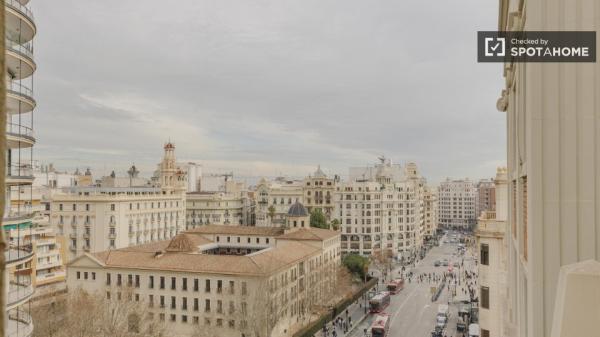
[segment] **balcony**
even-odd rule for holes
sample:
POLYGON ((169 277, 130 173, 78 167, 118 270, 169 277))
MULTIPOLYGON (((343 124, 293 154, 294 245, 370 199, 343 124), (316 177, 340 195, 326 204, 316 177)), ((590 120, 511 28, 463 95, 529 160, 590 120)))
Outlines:
POLYGON ((33 329, 33 323, 31 317, 28 313, 23 310, 13 309, 8 312, 8 316, 6 332, 5 336, 10 337, 28 337, 32 335, 33 329))
POLYGON ((17 281, 11 280, 8 288, 8 292, 6 300, 6 306, 10 309, 18 306, 24 303, 30 299, 33 293, 33 287, 29 276, 19 276, 17 281))
POLYGON ((26 126, 13 123, 7 123, 6 127, 7 141, 7 147, 12 149, 19 148, 28 148, 32 147, 35 143, 35 139, 34 134, 32 128, 26 126))
POLYGON ((31 245, 22 245, 18 247, 11 247, 5 251, 5 258, 7 266, 12 266, 26 262, 29 260, 31 260, 34 254, 31 245))
POLYGON ((39 273, 36 277, 36 285, 45 284, 58 281, 63 281, 66 276, 66 272, 63 270, 60 270, 48 273, 39 275, 39 273))
MULTIPOLYGON (((32 90, 28 87, 19 83, 18 81, 7 81, 7 112, 10 114, 15 114, 31 112, 36 106, 36 102, 33 96, 32 90)), ((20 45, 16 45, 15 48, 26 48, 20 45)), ((11 49, 13 48, 9 46, 7 40, 7 49, 13 50, 11 49)))
POLYGON ((30 185, 34 179, 32 166, 29 164, 19 164, 13 163, 8 165, 6 174, 6 183, 8 186, 23 185, 30 185))
POLYGON ((11 40, 23 43, 31 41, 36 33, 36 26, 34 22, 34 17, 32 11, 22 3, 26 3, 26 1, 20 0, 5 0, 6 10, 6 35, 10 37, 11 40))

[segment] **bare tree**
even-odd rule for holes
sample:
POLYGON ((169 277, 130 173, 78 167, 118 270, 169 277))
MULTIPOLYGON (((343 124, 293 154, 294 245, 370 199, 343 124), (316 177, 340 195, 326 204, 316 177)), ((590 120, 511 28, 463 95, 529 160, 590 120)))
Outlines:
POLYGON ((33 312, 36 325, 35 336, 72 337, 162 337, 166 336, 163 324, 152 319, 144 303, 133 300, 135 295, 131 289, 126 289, 116 298, 106 299, 98 294, 89 294, 82 290, 77 290, 68 296, 64 303, 56 304, 48 310, 41 308, 33 312), (55 324, 58 328, 50 327, 55 324))
POLYGON ((372 254, 370 259, 371 261, 371 265, 381 273, 383 279, 385 280, 387 276, 388 272, 390 272, 393 268, 392 264, 393 262, 393 255, 392 251, 388 249, 382 250, 377 250, 372 254))

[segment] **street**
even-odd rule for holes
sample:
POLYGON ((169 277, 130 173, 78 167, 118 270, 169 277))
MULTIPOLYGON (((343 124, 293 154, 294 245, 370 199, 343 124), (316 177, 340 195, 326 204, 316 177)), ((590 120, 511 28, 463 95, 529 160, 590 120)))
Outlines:
MULTIPOLYGON (((404 290, 397 294, 392 296, 390 305, 384 310, 391 318, 389 337, 421 336, 423 337, 430 336, 436 324, 436 317, 439 304, 448 304, 449 298, 449 293, 446 286, 436 302, 431 302, 431 287, 436 286, 439 282, 429 282, 426 277, 421 283, 417 281, 418 275, 422 273, 434 273, 441 275, 450 268, 446 266, 434 267, 435 260, 449 259, 450 265, 456 262, 460 263, 464 259, 464 268, 474 272, 476 268, 472 257, 472 253, 468 248, 464 256, 455 256, 459 243, 443 243, 438 247, 434 247, 429 251, 424 259, 416 263, 415 267, 407 270, 414 272, 410 284, 406 278, 404 290)), ((462 332, 457 334, 456 329, 458 307, 451 303, 449 310, 449 320, 443 333, 446 336, 462 336, 462 332)), ((365 328, 370 336, 368 330, 375 316, 369 314, 364 321, 350 333, 350 337, 365 337, 365 328)), ((457 287, 457 296, 467 296, 461 293, 461 287, 465 286, 463 279, 457 287)), ((401 276, 401 269, 395 269, 392 274, 394 278, 401 276)), ((453 268, 453 270, 463 272, 463 268, 453 268)), ((384 284, 379 284, 379 289, 384 290, 384 284)))

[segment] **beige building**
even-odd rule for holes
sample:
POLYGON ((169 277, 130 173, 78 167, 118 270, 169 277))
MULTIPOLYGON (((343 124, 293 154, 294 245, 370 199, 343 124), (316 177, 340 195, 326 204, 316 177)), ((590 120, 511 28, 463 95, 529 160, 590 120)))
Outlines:
MULTIPOLYGON (((600 72, 597 63, 505 63, 503 70, 506 85, 497 104, 498 109, 507 113, 507 137, 509 198, 507 235, 508 289, 507 336, 547 337, 551 336, 560 267, 590 259, 600 260, 600 219, 597 215, 600 205, 599 181, 600 177, 598 143, 600 132, 598 125, 600 114, 598 94, 600 72)), ((504 31, 597 31, 600 27, 599 5, 597 1, 553 0, 500 0, 498 29, 504 31)), ((598 334, 597 330, 588 332, 590 336, 598 334)), ((570 293, 583 298, 589 295, 570 293)))
POLYGON ((330 297, 336 284, 336 271, 340 264, 340 241, 338 232, 299 226, 300 220, 307 222, 308 217, 294 217, 297 227, 202 226, 180 234, 169 240, 92 254, 86 253, 71 263, 68 270, 68 291, 80 288, 92 293, 100 294, 110 300, 123 299, 126 293, 133 293, 129 299, 146 303, 152 318, 164 322, 168 330, 177 336, 190 336, 196 331, 210 332, 216 336, 291 336, 291 329, 307 323, 311 311, 330 297))
POLYGON ((234 226, 245 225, 251 225, 250 207, 251 203, 250 198, 246 192, 241 192, 236 194, 221 192, 195 192, 191 193, 187 193, 186 200, 186 224, 188 229, 207 224, 216 225, 230 225, 234 226))
POLYGON ((479 250, 478 278, 479 292, 479 323, 482 337, 497 337, 504 336, 503 323, 507 308, 506 298, 507 294, 506 283, 506 247, 505 234, 507 221, 508 201, 507 172, 505 168, 498 168, 494 182, 496 198, 492 210, 486 210, 481 213, 475 233, 477 240, 477 246, 479 250))
POLYGON ((296 202, 304 203, 304 198, 303 181, 291 180, 283 178, 278 178, 273 181, 268 181, 263 178, 256 187, 255 194, 256 207, 255 205, 256 226, 272 226, 277 227, 285 224, 287 213, 292 204, 296 202))
POLYGON ((325 215, 328 220, 332 219, 334 208, 334 194, 336 190, 335 187, 339 179, 337 176, 330 178, 323 172, 319 166, 313 174, 305 178, 303 184, 304 204, 310 213, 314 210, 318 209, 325 215))
POLYGON ((452 180, 448 178, 438 186, 438 215, 439 225, 446 228, 452 228, 466 230, 472 230, 477 220, 477 190, 475 185, 470 179, 452 180))
POLYGON ((429 240, 435 236, 437 231, 438 225, 438 205, 437 194, 436 190, 430 187, 425 185, 423 192, 424 216, 424 225, 423 240, 429 240))
POLYGON ((168 143, 165 147, 165 155, 160 166, 160 187, 79 187, 65 188, 59 193, 53 193, 50 211, 50 222, 57 234, 67 237, 70 260, 86 252, 97 252, 168 239, 174 237, 179 232, 185 230, 185 189, 187 184, 184 172, 175 166, 174 144, 168 143))
POLYGON ((422 194, 424 185, 423 180, 419 175, 414 164, 407 165, 403 177, 399 178, 394 174, 395 168, 388 159, 375 166, 373 179, 360 179, 353 181, 339 183, 336 188, 335 201, 335 218, 341 222, 342 239, 341 248, 344 253, 352 253, 364 255, 370 255, 378 251, 386 251, 397 257, 408 257, 418 252, 422 246, 424 230, 423 210, 424 205, 422 194))

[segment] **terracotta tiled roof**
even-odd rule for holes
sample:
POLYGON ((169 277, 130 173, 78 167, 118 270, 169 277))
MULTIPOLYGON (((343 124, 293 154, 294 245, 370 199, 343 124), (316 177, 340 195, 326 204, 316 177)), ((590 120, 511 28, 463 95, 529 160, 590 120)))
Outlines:
POLYGON ((283 228, 277 227, 266 227, 244 226, 235 226, 213 225, 205 225, 187 231, 188 233, 211 234, 218 234, 241 235, 254 235, 273 236, 277 236, 282 235, 284 231, 283 228))
POLYGON ((171 239, 168 245, 164 250, 168 252, 194 252, 198 250, 198 246, 212 242, 201 235, 188 233, 182 233, 177 235, 171 239))
POLYGON ((139 247, 119 249, 92 254, 92 257, 107 267, 112 267, 132 269, 144 269, 178 271, 238 275, 261 275, 268 274, 298 262, 306 257, 319 252, 318 248, 300 242, 286 241, 280 243, 275 247, 244 256, 226 255, 213 255, 179 251, 175 252, 166 251, 157 256, 158 251, 154 252, 139 247))
POLYGON ((311 227, 309 228, 302 228, 295 231, 290 232, 278 237, 278 239, 297 240, 308 240, 321 241, 329 239, 335 236, 339 235, 339 232, 325 229, 311 227))

